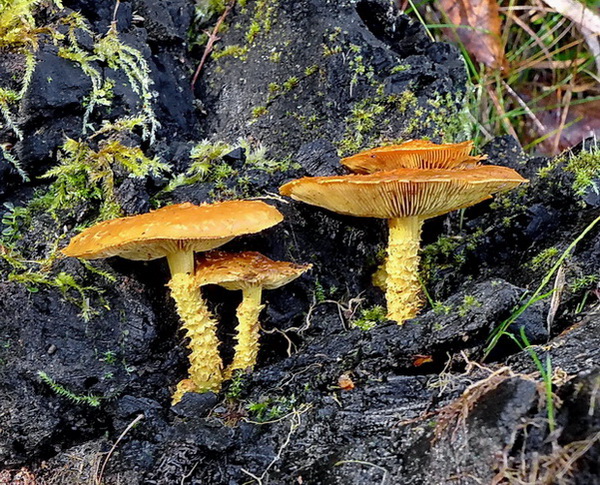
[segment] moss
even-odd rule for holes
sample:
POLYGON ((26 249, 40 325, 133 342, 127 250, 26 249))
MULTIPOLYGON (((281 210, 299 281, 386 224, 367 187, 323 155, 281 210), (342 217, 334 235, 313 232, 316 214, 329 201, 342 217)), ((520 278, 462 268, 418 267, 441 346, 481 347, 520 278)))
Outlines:
MULTIPOLYGON (((212 51, 211 56, 214 60, 218 60, 224 57, 232 57, 243 61, 247 61, 247 56, 251 48, 256 42, 258 38, 270 32, 276 18, 278 2, 271 0, 257 0, 254 4, 254 8, 249 25, 244 35, 245 45, 230 45, 220 49, 217 47, 212 51)), ((281 53, 277 59, 277 53, 273 53, 274 58, 273 62, 279 62, 281 53)), ((245 10, 246 6, 244 5, 241 10, 245 10)))
POLYGON ((83 404, 92 407, 96 407, 100 406, 101 397, 93 395, 85 395, 77 394, 61 385, 51 378, 43 371, 38 371, 39 378, 46 384, 58 395, 67 399, 76 404, 81 405, 83 404))
POLYGON ((538 270, 542 269, 545 270, 550 268, 559 254, 559 249, 555 247, 551 247, 545 249, 532 258, 530 262, 526 265, 534 270, 538 270))
MULTIPOLYGON (((0 0, 0 49, 5 49, 14 50, 23 48, 28 49, 37 48, 38 44, 38 36, 48 30, 41 28, 36 24, 35 13, 41 2, 38 0, 0 0)), ((51 6, 57 9, 63 9, 62 1, 57 0, 46 2, 46 6, 51 6)))
POLYGON ((411 69, 411 65, 405 64, 399 64, 395 66, 390 70, 390 74, 393 74, 403 72, 411 69))
POLYGON ((252 109, 252 116, 255 120, 256 119, 267 114, 268 110, 266 106, 257 106, 252 109))
POLYGON ((61 148, 60 163, 41 178, 55 178, 48 192, 42 197, 34 201, 40 208, 47 211, 57 217, 57 211, 74 211, 79 203, 95 200, 99 202, 99 220, 121 216, 121 210, 114 193, 115 169, 123 171, 131 177, 143 178, 149 175, 156 175, 170 170, 169 166, 154 158, 147 157, 139 147, 127 147, 119 141, 109 139, 99 143, 99 149, 94 150, 86 143, 68 139, 61 148))
POLYGON ((155 206, 160 204, 165 197, 179 187, 185 186, 201 182, 206 182, 214 184, 214 191, 209 195, 214 199, 229 199, 242 195, 246 196, 255 195, 250 193, 251 181, 246 176, 239 177, 238 172, 229 165, 221 160, 224 155, 239 147, 244 148, 246 160, 244 166, 271 174, 282 171, 287 171, 294 166, 293 162, 289 159, 278 161, 267 158, 265 148, 260 145, 252 145, 248 140, 239 139, 234 146, 222 141, 213 142, 203 140, 192 148, 190 154, 192 162, 187 171, 174 177, 164 189, 158 194, 153 202, 155 206))
POLYGON ((569 288, 572 293, 577 293, 584 290, 590 289, 594 285, 600 282, 600 275, 594 274, 587 275, 577 278, 569 283, 569 288))
POLYGON ((470 313, 474 308, 478 308, 482 306, 482 303, 476 299, 476 297, 469 295, 465 295, 461 304, 457 309, 459 316, 463 317, 470 313))
POLYGON ((379 306, 375 306, 361 310, 361 316, 355 320, 351 322, 353 326, 362 330, 366 331, 370 330, 379 324, 384 322, 386 319, 386 311, 383 307, 379 306))
POLYGON ((297 402, 296 396, 292 394, 291 396, 269 397, 263 398, 259 401, 255 402, 250 402, 246 404, 246 409, 250 415, 251 419, 256 422, 261 423, 267 422, 279 419, 293 411, 297 402))
POLYGON ((246 60, 249 50, 249 46, 242 46, 236 44, 232 45, 228 45, 222 49, 215 48, 212 53, 212 59, 217 60, 229 56, 238 59, 242 60, 246 60))
POLYGON ((288 92, 293 89, 299 84, 299 80, 297 76, 290 76, 283 84, 283 91, 288 92))
POLYGON ((269 60, 274 63, 278 63, 281 62, 282 52, 280 51, 273 51, 269 56, 269 60))
POLYGON ((362 100, 354 104, 349 115, 346 119, 346 127, 345 136, 337 143, 341 156, 355 153, 361 149, 382 144, 381 133, 386 121, 395 116, 406 116, 408 112, 417 106, 417 97, 410 91, 406 91, 398 95, 377 95, 362 100))
POLYGON ((124 72, 133 91, 139 96, 141 103, 141 114, 145 117, 142 132, 143 137, 153 143, 156 131, 160 125, 156 119, 152 105, 153 94, 150 88, 152 81, 149 76, 150 69, 142 53, 136 49, 122 42, 114 26, 108 31, 106 35, 97 41, 94 46, 94 53, 111 68, 124 72))
POLYGON ((575 156, 570 156, 566 155, 566 162, 564 170, 572 173, 575 177, 572 187, 576 194, 583 196, 587 193, 588 189, 592 188, 596 193, 600 193, 600 188, 598 184, 600 180, 600 149, 595 148, 589 151, 583 151, 575 156))
POLYGON ((465 259, 464 252, 459 249, 463 241, 461 238, 452 237, 441 235, 435 242, 425 246, 421 249, 421 265, 420 263, 421 273, 425 281, 429 280, 435 271, 442 270, 446 268, 453 267, 459 268, 464 263, 465 259))

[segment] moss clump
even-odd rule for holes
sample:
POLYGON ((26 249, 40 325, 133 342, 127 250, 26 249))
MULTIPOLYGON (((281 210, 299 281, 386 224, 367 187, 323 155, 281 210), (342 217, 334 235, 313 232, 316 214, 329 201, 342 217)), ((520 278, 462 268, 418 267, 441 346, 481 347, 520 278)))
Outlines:
POLYGON ((152 82, 149 76, 150 70, 146 61, 141 52, 122 42, 116 30, 113 25, 106 35, 98 40, 94 47, 95 54, 111 68, 125 73, 132 89, 139 97, 141 102, 141 113, 144 118, 144 123, 142 130, 143 137, 153 143, 156 131, 160 125, 155 116, 152 105, 153 93, 150 88, 152 82))
POLYGON ((526 265, 535 270, 545 270, 550 268, 556 259, 559 255, 559 250, 555 247, 551 247, 545 249, 532 258, 530 262, 526 265))
POLYGON ((462 238, 441 235, 435 242, 425 246, 421 249, 421 272, 424 280, 429 280, 435 270, 441 270, 451 267, 457 267, 457 270, 465 261, 464 252, 459 249, 463 242, 462 238))
MULTIPOLYGON (((48 30, 36 26, 36 21, 34 15, 36 10, 40 4, 40 0, 0 0, 0 49, 37 48, 38 42, 38 35, 48 30)), ((55 0, 46 3, 60 9, 64 8, 60 0, 55 0)))
POLYGON ((565 166, 565 170, 574 174, 575 178, 572 186, 575 193, 581 196, 585 195, 589 188, 592 188, 596 193, 600 193, 600 187, 597 186, 600 182, 600 150, 596 148, 590 151, 582 151, 579 155, 568 157, 565 166))
MULTIPOLYGON (((252 47, 256 42, 258 38, 270 32, 275 20, 277 12, 278 1, 274 0, 257 0, 254 5, 254 9, 251 17, 249 26, 243 35, 245 42, 244 46, 236 44, 227 46, 221 49, 217 48, 213 49, 211 55, 212 59, 217 60, 226 57, 232 57, 243 61, 247 61, 247 55, 252 47)), ((245 2, 239 2, 243 12, 246 8, 245 2)), ((281 54, 279 52, 279 57, 272 62, 279 62, 281 54)))
POLYGON ((478 308, 482 306, 482 303, 475 297, 471 295, 465 295, 461 304, 457 310, 459 316, 463 317, 470 313, 474 308, 478 308))
POLYGON ((229 56, 238 59, 242 60, 246 60, 249 50, 249 46, 242 46, 235 44, 233 45, 229 45, 221 49, 215 48, 212 53, 212 58, 215 60, 225 57, 229 56))
POLYGON ((257 106, 252 109, 252 116, 255 120, 256 119, 267 114, 268 110, 266 106, 257 106))
MULTIPOLYGON (((383 128, 388 124, 390 119, 400 116, 407 116, 410 111, 416 108, 418 101, 416 95, 410 91, 406 91, 398 95, 378 95, 364 99, 354 104, 349 115, 346 119, 346 129, 344 138, 337 145, 342 156, 358 152, 362 149, 384 144, 382 137, 383 128)), ((407 133, 412 129, 408 128, 407 133)))
MULTIPOLYGON (((38 291, 41 286, 58 289, 65 299, 80 308, 82 317, 87 321, 99 312, 90 303, 100 300, 100 305, 105 305, 99 287, 83 284, 81 277, 62 272, 57 274, 52 271, 55 262, 59 255, 58 248, 64 234, 64 226, 66 218, 76 217, 84 228, 98 219, 112 218, 121 215, 121 208, 115 197, 115 185, 119 179, 127 177, 144 177, 169 170, 169 166, 156 159, 146 156, 139 147, 127 147, 116 138, 120 133, 139 127, 141 121, 133 118, 106 124, 86 141, 67 139, 60 150, 59 165, 47 172, 42 178, 55 178, 47 189, 38 191, 26 207, 6 206, 2 221, 3 229, 0 238, 0 259, 6 263, 4 278, 24 285, 32 292, 38 291), (32 256, 28 239, 35 230, 36 240, 40 239, 40 224, 47 224, 41 235, 45 238, 45 255, 40 260, 37 252, 32 256), (91 209, 86 217, 82 217, 81 208, 84 204, 91 209), (93 138, 102 136, 106 138, 98 142, 93 138), (47 213, 53 218, 44 217, 47 213)), ((99 270, 89 263, 83 264, 96 281, 99 276, 109 281, 114 281, 114 276, 99 270)))
POLYGON ((216 191, 211 194, 215 199, 234 198, 240 195, 249 196, 251 183, 250 179, 246 176, 242 176, 230 165, 222 161, 222 157, 240 146, 245 152, 245 168, 260 170, 270 174, 289 170, 292 166, 291 160, 277 161, 266 157, 266 149, 260 145, 252 145, 247 139, 240 139, 233 145, 222 141, 212 142, 204 140, 194 146, 189 153, 192 162, 186 172, 178 175, 172 179, 169 183, 157 196, 155 200, 155 205, 159 205, 166 196, 177 188, 201 182, 213 183, 216 191), (232 180, 235 187, 230 188, 232 180))
POLYGON ((351 322, 353 326, 360 329, 364 331, 369 331, 377 325, 386 321, 386 310, 381 306, 376 305, 372 307, 368 308, 362 310, 360 317, 355 320, 351 322))
POLYGON ((170 166, 161 162, 156 158, 148 158, 139 147, 127 147, 119 141, 110 139, 100 142, 97 150, 92 149, 87 143, 68 139, 61 148, 60 163, 45 174, 42 178, 56 178, 47 193, 34 201, 35 205, 57 217, 57 211, 74 211, 79 203, 96 200, 99 204, 99 220, 120 217, 121 209, 115 198, 115 168, 124 171, 132 177, 142 178, 151 175, 156 175, 170 170, 170 166))

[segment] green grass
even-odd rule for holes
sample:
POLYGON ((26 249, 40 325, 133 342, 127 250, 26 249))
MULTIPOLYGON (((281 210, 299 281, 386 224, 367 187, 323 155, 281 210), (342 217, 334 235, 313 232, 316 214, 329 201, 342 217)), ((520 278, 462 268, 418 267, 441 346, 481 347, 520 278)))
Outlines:
MULTIPOLYGON (((558 141, 562 132, 577 121, 577 117, 571 120, 565 119, 563 123, 548 123, 546 113, 559 111, 559 115, 596 100, 599 83, 596 73, 594 54, 577 26, 567 18, 530 0, 499 0, 502 23, 500 43, 506 58, 506 70, 489 68, 477 62, 472 52, 468 52, 464 44, 458 43, 471 84, 464 104, 470 107, 472 127, 477 147, 498 135, 509 134, 515 137, 529 150, 541 149, 546 153, 555 153, 559 151, 558 141)), ((475 27, 453 26, 433 0, 418 2, 411 1, 406 13, 424 25, 430 37, 443 41, 454 40, 447 37, 447 30, 468 29, 478 32, 486 32, 484 23, 475 27)))
POLYGON ((548 271, 535 291, 527 300, 527 301, 514 310, 511 315, 496 328, 490 337, 483 357, 484 361, 490 354, 504 335, 513 339, 515 338, 513 334, 507 331, 511 324, 531 306, 537 302, 545 299, 552 295, 555 290, 546 291, 549 283, 554 275, 562 265, 566 259, 572 252, 578 243, 585 238, 600 221, 600 217, 597 217, 575 238, 557 260, 549 271, 548 271))

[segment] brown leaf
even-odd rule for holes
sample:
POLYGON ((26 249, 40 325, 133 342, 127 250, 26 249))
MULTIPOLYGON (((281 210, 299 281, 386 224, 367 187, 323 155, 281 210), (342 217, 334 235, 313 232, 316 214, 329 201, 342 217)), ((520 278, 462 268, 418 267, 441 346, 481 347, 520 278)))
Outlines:
MULTIPOLYGON (((600 138, 600 103, 598 99, 575 105, 566 103, 564 99, 559 99, 555 96, 549 96, 538 103, 548 108, 536 111, 535 115, 539 123, 532 123, 530 119, 526 121, 530 130, 534 135, 530 140, 545 136, 547 137, 535 147, 539 152, 546 155, 555 155, 576 145, 586 138, 595 136, 600 138)), ((526 95, 521 95, 526 99, 526 95)))
POLYGON ((338 385, 340 389, 347 391, 351 390, 355 388, 355 385, 353 381, 348 373, 343 373, 345 374, 340 375, 338 379, 338 385))
POLYGON ((413 365, 417 367, 422 365, 426 363, 430 363, 434 361, 431 355, 422 355, 418 354, 413 357, 413 365))
POLYGON ((447 18, 448 22, 458 27, 449 29, 449 37, 463 44, 468 52, 478 61, 491 68, 498 69, 506 69, 507 63, 501 39, 502 22, 499 13, 499 8, 496 0, 440 0, 436 3, 447 18))

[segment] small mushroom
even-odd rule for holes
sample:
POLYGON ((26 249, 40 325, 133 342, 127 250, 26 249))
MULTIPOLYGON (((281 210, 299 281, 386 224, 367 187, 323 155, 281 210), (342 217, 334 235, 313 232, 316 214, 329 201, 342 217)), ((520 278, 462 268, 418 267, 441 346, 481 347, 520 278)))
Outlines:
POLYGON ((256 362, 259 346, 259 314, 264 307, 261 303, 262 290, 276 289, 287 284, 297 278, 313 266, 309 264, 299 265, 287 262, 274 261, 257 252, 250 251, 234 254, 218 251, 214 251, 202 255, 197 262, 195 276, 198 286, 215 284, 230 290, 241 290, 243 294, 243 299, 236 312, 238 321, 237 332, 237 340, 233 361, 224 372, 225 378, 230 378, 234 370, 253 368, 256 362))
POLYGON ((372 217, 388 219, 389 223, 388 259, 386 265, 387 278, 386 293, 389 318, 401 324, 406 320, 414 317, 420 306, 420 287, 417 274, 419 261, 418 252, 422 223, 426 219, 475 204, 489 198, 495 193, 509 190, 527 181, 511 168, 497 166, 479 166, 474 168, 459 170, 427 169, 409 169, 405 168, 365 175, 356 175, 304 178, 292 181, 280 187, 280 193, 306 203, 325 208, 341 214, 362 217, 372 217))
POLYGON ((342 159, 341 163, 354 172, 365 174, 380 171, 388 171, 400 168, 441 169, 471 168, 487 157, 470 155, 473 148, 473 142, 469 141, 453 144, 437 144, 427 140, 413 140, 398 145, 384 146, 361 152, 352 156, 342 159))
POLYGON ((191 378, 180 383, 174 397, 174 405, 186 391, 219 391, 222 380, 222 362, 218 349, 219 342, 216 333, 216 323, 203 299, 194 278, 194 252, 211 250, 224 244, 237 236, 261 231, 282 221, 283 217, 277 209, 260 201, 228 201, 197 206, 190 203, 171 205, 149 213, 106 221, 87 229, 72 239, 70 243, 63 251, 64 255, 87 259, 97 259, 118 256, 133 260, 152 260, 166 256, 171 273, 171 279, 168 285, 187 334, 190 339, 188 346, 191 350, 189 374, 191 378))

